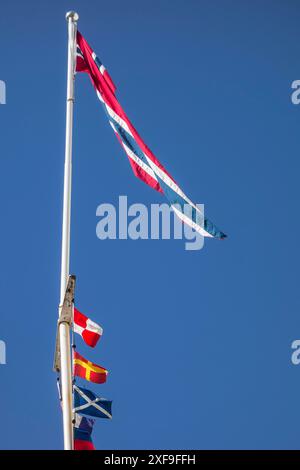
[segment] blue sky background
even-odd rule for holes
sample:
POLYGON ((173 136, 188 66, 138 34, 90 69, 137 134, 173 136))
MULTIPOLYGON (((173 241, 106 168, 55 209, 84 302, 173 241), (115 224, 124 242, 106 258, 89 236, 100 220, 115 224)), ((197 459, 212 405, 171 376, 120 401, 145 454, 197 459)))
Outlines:
POLYGON ((300 338, 300 303, 299 288, 300 108, 291 103, 291 81, 300 78, 300 6, 298 1, 203 1, 183 0, 90 2, 51 1, 2 2, 0 19, 1 55, 0 79, 7 83, 7 104, 0 107, 0 191, 1 203, 0 338, 7 343, 7 365, 0 367, 1 386, 0 415, 0 446, 4 449, 57 449, 62 447, 61 416, 52 366, 59 292, 66 77, 66 10, 75 9, 80 13, 79 28, 108 69, 117 86, 120 101, 148 145, 192 199, 205 204, 206 214, 230 236, 226 241, 208 240, 201 252, 184 251, 184 241, 101 241, 96 238, 96 207, 103 202, 116 203, 119 195, 128 195, 129 203, 139 202, 147 204, 163 202, 162 197, 134 177, 126 157, 112 133, 86 74, 77 76, 74 127, 72 234, 72 272, 77 275, 77 306, 104 327, 104 335, 96 350, 88 350, 78 337, 78 351, 111 370, 107 384, 89 388, 113 401, 114 421, 98 421, 94 430, 95 447, 107 449, 167 448, 172 449, 299 448, 299 390, 300 368, 291 364, 291 341, 300 338))

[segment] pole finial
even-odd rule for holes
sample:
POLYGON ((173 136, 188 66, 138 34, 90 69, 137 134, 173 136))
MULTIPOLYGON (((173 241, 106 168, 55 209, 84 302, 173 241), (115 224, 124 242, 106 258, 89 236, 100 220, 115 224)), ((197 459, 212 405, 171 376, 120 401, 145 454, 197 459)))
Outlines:
POLYGON ((70 18, 72 20, 70 21, 77 22, 79 18, 79 17, 78 13, 74 11, 70 11, 66 13, 66 19, 68 22, 70 18))

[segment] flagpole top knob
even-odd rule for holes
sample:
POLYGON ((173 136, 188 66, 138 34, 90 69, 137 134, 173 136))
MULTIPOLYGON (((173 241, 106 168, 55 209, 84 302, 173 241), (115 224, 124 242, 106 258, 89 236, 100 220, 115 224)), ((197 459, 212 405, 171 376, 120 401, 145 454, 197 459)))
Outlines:
POLYGON ((79 18, 79 16, 77 12, 73 11, 70 11, 66 13, 66 19, 68 22, 70 18, 73 22, 77 22, 79 18))

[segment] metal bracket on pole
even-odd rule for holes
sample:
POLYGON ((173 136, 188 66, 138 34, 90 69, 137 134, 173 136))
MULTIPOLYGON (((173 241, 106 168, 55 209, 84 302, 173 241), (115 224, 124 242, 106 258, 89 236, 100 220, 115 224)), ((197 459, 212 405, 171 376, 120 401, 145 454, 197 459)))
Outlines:
POLYGON ((76 275, 70 275, 68 281, 64 299, 63 303, 60 307, 60 315, 58 321, 57 331, 56 338, 56 343, 53 370, 60 373, 60 353, 59 330, 59 325, 62 323, 66 323, 71 327, 73 320, 73 308, 75 291, 76 275))
POLYGON ((71 325, 72 323, 73 310, 72 312, 73 307, 75 291, 76 276, 74 275, 70 275, 68 279, 68 281, 64 299, 61 309, 60 318, 59 316, 58 324, 65 322, 71 325))

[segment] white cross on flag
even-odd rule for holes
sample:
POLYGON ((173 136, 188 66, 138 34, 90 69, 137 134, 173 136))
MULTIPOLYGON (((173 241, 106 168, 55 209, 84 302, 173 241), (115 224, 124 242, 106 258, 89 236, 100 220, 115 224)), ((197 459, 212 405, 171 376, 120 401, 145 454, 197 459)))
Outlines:
POLYGON ((88 346, 95 347, 103 332, 103 330, 100 325, 99 325, 84 315, 78 310, 74 306, 74 332, 78 333, 83 339, 88 346))

